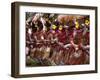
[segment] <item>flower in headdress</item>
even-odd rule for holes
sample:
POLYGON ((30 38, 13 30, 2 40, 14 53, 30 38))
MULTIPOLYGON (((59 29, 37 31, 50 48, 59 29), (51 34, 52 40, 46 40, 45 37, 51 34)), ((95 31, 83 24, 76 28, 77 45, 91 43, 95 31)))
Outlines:
POLYGON ((52 29, 56 30, 55 29, 58 27, 56 25, 52 25, 52 29))

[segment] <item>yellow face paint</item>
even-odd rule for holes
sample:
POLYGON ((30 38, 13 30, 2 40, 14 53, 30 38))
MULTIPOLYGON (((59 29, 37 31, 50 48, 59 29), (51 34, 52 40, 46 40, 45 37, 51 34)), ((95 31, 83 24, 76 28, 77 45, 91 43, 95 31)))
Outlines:
POLYGON ((79 27, 79 23, 77 22, 75 22, 75 26, 77 30, 79 27))
POLYGON ((62 30, 63 29, 62 26, 59 26, 59 30, 62 30))
POLYGON ((52 25, 52 29, 56 29, 58 27, 56 25, 52 25))
POLYGON ((85 20, 85 24, 88 25, 90 24, 90 21, 89 20, 85 20))

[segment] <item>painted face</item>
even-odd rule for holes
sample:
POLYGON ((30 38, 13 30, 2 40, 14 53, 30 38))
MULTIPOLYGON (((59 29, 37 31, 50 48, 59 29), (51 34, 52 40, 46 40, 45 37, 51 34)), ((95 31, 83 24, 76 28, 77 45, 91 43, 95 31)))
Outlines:
POLYGON ((85 20, 85 24, 88 25, 90 24, 90 21, 89 20, 85 20))
POLYGON ((58 27, 56 25, 52 25, 52 29, 56 30, 55 29, 58 27))
POLYGON ((80 28, 79 27, 79 24, 76 20, 75 25, 76 29, 80 28))
POLYGON ((62 30, 63 29, 62 26, 59 26, 59 30, 62 30))

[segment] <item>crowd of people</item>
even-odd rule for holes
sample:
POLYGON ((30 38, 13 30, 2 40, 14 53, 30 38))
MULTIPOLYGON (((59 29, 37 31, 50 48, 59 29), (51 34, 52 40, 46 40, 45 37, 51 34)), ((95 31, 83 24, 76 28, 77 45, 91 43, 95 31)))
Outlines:
POLYGON ((25 25, 26 31, 26 45, 25 49, 26 57, 26 66, 47 66, 64 65, 76 65, 85 64, 89 64, 89 58, 90 56, 89 51, 90 39, 89 41, 90 35, 90 23, 89 16, 87 15, 71 15, 61 14, 37 13, 28 13, 27 11, 26 16, 26 27, 25 25))

